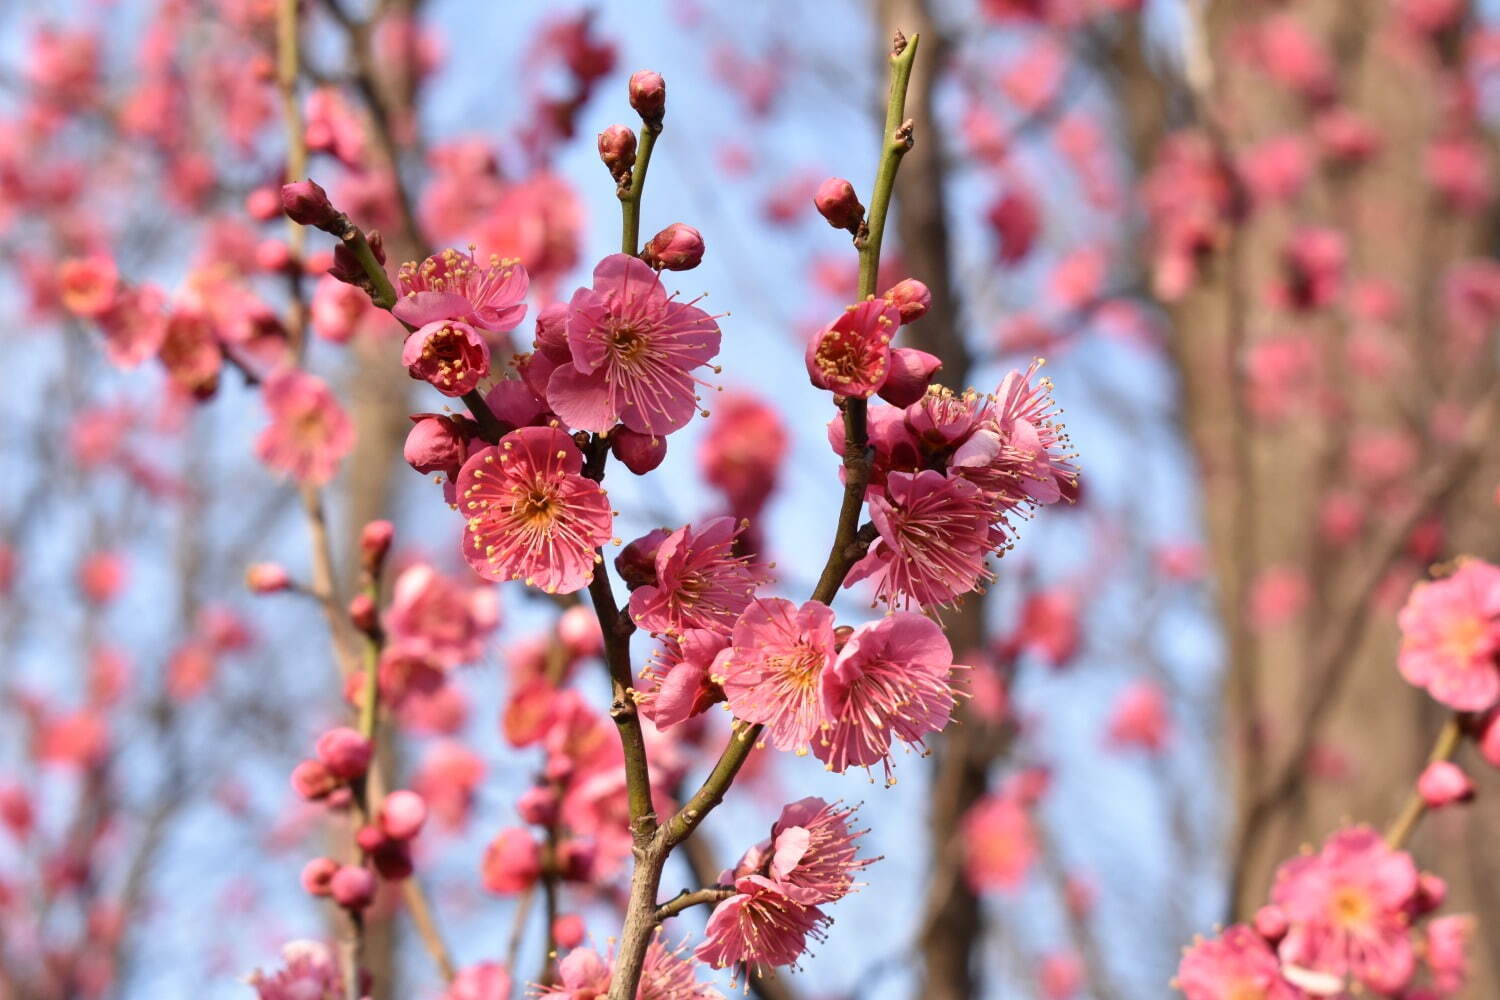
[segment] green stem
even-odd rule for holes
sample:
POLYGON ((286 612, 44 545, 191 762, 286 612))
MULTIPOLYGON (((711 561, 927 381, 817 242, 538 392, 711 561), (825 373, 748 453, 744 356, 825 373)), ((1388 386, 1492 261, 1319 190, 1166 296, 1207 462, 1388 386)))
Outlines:
POLYGON ((656 136, 662 127, 643 124, 639 140, 636 159, 632 172, 628 189, 621 189, 618 194, 622 207, 622 252, 634 256, 639 256, 639 236, 641 201, 650 160, 656 136))
MULTIPOLYGON (((1385 837, 1388 846, 1393 850, 1402 848, 1429 807, 1419 792, 1413 791, 1399 815, 1389 828, 1385 837)), ((1457 751, 1462 739, 1463 729, 1460 716, 1456 713, 1448 721, 1438 735, 1428 758, 1428 765, 1451 759, 1457 751)))
POLYGON ((868 230, 860 247, 859 297, 863 299, 875 293, 883 234, 897 173, 902 158, 913 143, 910 126, 905 117, 905 102, 913 64, 921 35, 914 35, 902 45, 899 40, 890 57, 891 80, 882 136, 882 154, 877 173, 867 222, 868 230))

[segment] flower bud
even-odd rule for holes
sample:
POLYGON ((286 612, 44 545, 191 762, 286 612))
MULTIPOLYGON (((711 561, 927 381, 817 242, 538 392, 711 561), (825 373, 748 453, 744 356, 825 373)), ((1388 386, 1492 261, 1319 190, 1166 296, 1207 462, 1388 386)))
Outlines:
POLYGON ((1476 741, 1481 754, 1487 762, 1496 767, 1500 767, 1500 709, 1493 709, 1482 719, 1476 741))
POLYGON ((629 590, 633 590, 644 585, 655 585, 657 579, 655 560, 657 552, 670 533, 664 529, 655 529, 647 534, 627 544, 616 557, 614 566, 629 590))
POLYGON ((634 474, 643 475, 657 468, 666 457, 667 445, 665 436, 640 433, 620 425, 611 436, 610 444, 612 453, 634 474))
POLYGON ((246 586, 254 594, 268 594, 288 590, 291 585, 290 577, 286 569, 279 564, 266 562, 253 564, 246 571, 246 586))
POLYGON ((1423 872, 1418 875, 1416 891, 1409 904, 1416 917, 1436 910, 1442 906, 1448 894, 1447 882, 1439 876, 1429 872, 1423 872))
POLYGON ((562 842, 557 848, 556 861, 558 872, 564 881, 580 883, 588 883, 594 879, 597 850, 595 843, 576 839, 570 839, 562 842))
POLYGON ((1253 926, 1257 933, 1273 944, 1285 936, 1289 928, 1289 919, 1279 906, 1267 905, 1257 909, 1253 919, 1253 926))
POLYGON ((414 864, 407 842, 387 840, 370 853, 370 859, 381 878, 391 881, 399 881, 410 877, 414 870, 414 864))
POLYGON ((332 205, 325 190, 315 182, 308 179, 299 182, 283 185, 281 189, 281 204, 283 212, 294 222, 302 225, 323 228, 332 224, 339 215, 332 205))
POLYGON ((575 913, 557 915, 552 924, 552 937, 560 949, 573 949, 583 942, 586 932, 586 926, 581 916, 575 913))
POLYGON ((657 270, 683 271, 695 268, 701 261, 705 251, 703 238, 697 229, 682 223, 673 223, 655 235, 643 248, 641 257, 648 265, 657 270))
POLYGON ((317 801, 327 797, 339 786, 339 781, 320 760, 310 759, 301 762, 292 770, 291 783, 294 790, 299 796, 308 801, 317 801))
POLYGON ((367 523, 361 531, 360 544, 362 565, 366 572, 377 575, 390 549, 394 534, 394 525, 390 520, 378 519, 367 523))
POLYGON ((924 283, 915 279, 909 278, 901 281, 886 291, 883 297, 897 308, 900 314, 900 323, 905 325, 919 319, 928 312, 931 304, 931 292, 924 283))
POLYGON ((664 117, 666 94, 664 81, 660 74, 651 70, 639 70, 630 77, 628 88, 630 104, 648 126, 659 128, 664 117))
POLYGON ((403 789, 394 791, 386 796, 379 809, 379 825, 386 835, 397 842, 413 839, 420 831, 427 817, 427 806, 422 796, 412 791, 403 789))
POLYGON ((518 814, 527 823, 543 827, 551 826, 558 819, 559 795, 556 789, 551 786, 533 786, 520 795, 516 803, 518 814))
POLYGON ((923 398, 933 377, 941 367, 940 359, 926 352, 911 348, 896 348, 892 350, 887 378, 877 391, 879 396, 896 407, 903 408, 913 405, 923 398))
POLYGON ((544 307, 537 313, 534 349, 541 354, 559 364, 571 362, 571 351, 568 341, 568 329, 569 309, 566 302, 557 302, 544 307))
POLYGON ((297 268, 289 246, 285 241, 273 238, 261 241, 255 248, 254 255, 256 265, 262 272, 275 273, 286 271, 296 272, 297 268))
POLYGON ((355 839, 356 846, 365 853, 372 853, 387 843, 389 839, 383 831, 375 825, 368 824, 363 826, 356 832, 355 839))
POLYGON ((542 868, 540 848, 529 832, 522 828, 513 827, 501 831, 486 849, 481 868, 483 884, 491 892, 504 895, 519 893, 534 883, 540 875, 542 868))
POLYGON ((303 889, 313 896, 326 896, 330 894, 330 883, 340 867, 339 861, 328 857, 318 857, 309 861, 302 870, 300 878, 303 889))
POLYGON ((602 161, 617 181, 628 175, 635 164, 637 143, 634 132, 623 124, 614 124, 609 126, 598 135, 598 151, 602 161))
POLYGON ((410 415, 414 425, 407 435, 403 450, 403 457, 416 472, 423 474, 443 473, 451 479, 456 476, 467 456, 468 444, 471 437, 466 419, 440 414, 423 413, 410 415))
POLYGON ((374 600, 369 594, 361 593, 350 599, 348 609, 350 620, 360 632, 371 633, 377 627, 379 618, 377 607, 374 600))
POLYGON ((315 745, 315 752, 318 759, 334 777, 346 780, 357 778, 365 774, 373 755, 373 744, 350 727, 338 727, 321 734, 315 745))
POLYGON ((374 874, 364 867, 358 866, 346 865, 339 868, 329 881, 330 896, 343 908, 354 911, 362 910, 370 905, 374 898, 377 884, 374 874))
POLYGON ((864 210, 851 183, 843 178, 826 179, 818 188, 813 201, 818 211, 834 228, 856 233, 864 219, 864 210))
POLYGON ((1431 808, 1439 808, 1472 798, 1474 794, 1474 783, 1458 766, 1450 761, 1435 761, 1427 766, 1418 778, 1417 789, 1424 802, 1431 808))

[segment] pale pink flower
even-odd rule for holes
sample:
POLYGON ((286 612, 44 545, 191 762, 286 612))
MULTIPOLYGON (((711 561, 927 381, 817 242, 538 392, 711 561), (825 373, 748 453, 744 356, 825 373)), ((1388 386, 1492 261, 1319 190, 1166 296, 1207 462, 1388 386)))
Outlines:
POLYGON ((886 494, 869 499, 870 518, 880 534, 865 557, 856 563, 846 579, 845 587, 868 577, 875 581, 877 598, 896 607, 908 608, 914 604, 928 609, 946 604, 992 577, 985 560, 994 547, 991 525, 995 511, 982 490, 967 480, 926 469, 916 474, 898 472, 888 475, 886 494))
POLYGON ((742 879, 737 887, 741 891, 717 905, 708 919, 704 940, 695 951, 695 957, 716 969, 735 966, 756 968, 794 964, 806 949, 809 935, 821 941, 823 928, 831 921, 816 907, 800 904, 790 899, 765 882, 742 879))
POLYGON ((113 258, 105 254, 93 254, 86 256, 65 259, 58 267, 57 278, 58 294, 63 307, 78 316, 88 318, 99 318, 110 309, 119 290, 119 275, 113 258))
POLYGON ((977 892, 1000 890, 1011 892, 1021 887, 1037 858, 1038 846, 1033 828, 1024 806, 1012 795, 991 793, 972 806, 962 821, 964 868, 968 883, 977 892))
POLYGON ((1296 857, 1279 867, 1271 896, 1290 921, 1290 929, 1278 948, 1283 963, 1311 972, 1352 979, 1379 993, 1392 993, 1404 987, 1414 974, 1415 958, 1408 932, 1407 909, 1418 890, 1418 873, 1408 854, 1388 848, 1378 833, 1366 826, 1341 829, 1330 836, 1319 853, 1296 857))
POLYGON ((1050 378, 1035 378, 1042 362, 1037 359, 1025 371, 1009 371, 991 397, 977 412, 978 422, 975 430, 951 456, 951 467, 993 496, 999 506, 992 520, 1000 521, 1008 507, 1021 504, 1048 505, 1075 495, 1078 472, 1066 450, 1069 442, 1064 427, 1058 422, 1050 378))
POLYGON ((715 517, 696 527, 690 524, 669 534, 654 551, 655 581, 632 590, 628 610, 639 627, 655 633, 678 632, 688 629, 709 629, 726 633, 749 604, 765 575, 753 566, 749 557, 735 554, 735 541, 744 528, 731 517, 715 517))
POLYGON ((282 368, 268 376, 262 388, 262 399, 271 416, 271 423, 261 433, 256 442, 257 457, 269 467, 308 485, 323 485, 332 480, 342 460, 353 449, 355 433, 353 423, 323 379, 289 368, 282 368))
POLYGON ((446 249, 418 263, 406 262, 398 272, 398 299, 391 311, 401 320, 417 328, 442 320, 458 321, 479 330, 494 332, 510 331, 521 322, 526 312, 525 298, 529 287, 529 275, 517 260, 504 260, 492 254, 485 265, 470 254, 454 249, 446 249))
POLYGON ((834 656, 833 612, 827 605, 810 600, 799 608, 788 599, 756 599, 734 625, 731 653, 716 660, 714 666, 732 712, 740 719, 765 725, 768 738, 775 747, 805 755, 824 719, 820 699, 821 675, 834 656))
POLYGON ((555 174, 542 172, 505 187, 476 232, 480 250, 525 261, 530 274, 545 293, 577 263, 579 238, 583 227, 583 208, 576 192, 566 180, 555 174))
POLYGON ((542 873, 541 848, 528 830, 521 827, 512 827, 501 831, 486 848, 481 865, 482 881, 486 889, 496 894, 509 895, 523 891, 533 884, 542 873))
POLYGON ((606 495, 597 483, 581 475, 583 457, 569 436, 555 428, 525 427, 506 435, 499 444, 471 455, 460 471, 456 485, 460 510, 466 519, 463 553, 478 574, 489 580, 521 579, 550 593, 571 593, 585 586, 593 577, 597 549, 612 537, 612 513, 606 495))
POLYGON ((539 998, 554 998, 558 1000, 594 1000, 605 995, 608 991, 612 977, 612 966, 594 949, 580 948, 572 951, 559 962, 557 972, 558 982, 550 987, 542 987, 530 995, 539 998))
POLYGON ((363 319, 373 308, 367 293, 358 287, 339 280, 331 275, 324 275, 315 287, 309 306, 309 321, 316 335, 335 343, 346 343, 353 337, 363 319))
POLYGON ((1304 1000, 1304 994, 1282 977, 1279 962, 1271 948, 1261 936, 1245 924, 1228 927, 1218 938, 1197 941, 1183 953, 1173 985, 1184 994, 1187 1000, 1242 1000, 1247 997, 1262 1000, 1304 1000))
POLYGON ((1165 695, 1158 684, 1149 680, 1140 680, 1127 687, 1117 699, 1107 724, 1107 738, 1110 745, 1117 747, 1136 747, 1157 754, 1164 749, 1170 736, 1170 717, 1165 695))
POLYGON ((1475 559, 1465 559, 1450 577, 1416 584, 1397 619, 1404 639, 1397 659, 1399 671, 1408 682, 1426 689, 1437 701, 1460 711, 1486 711, 1500 699, 1500 567, 1475 559))
POLYGON ((1081 961, 1076 954, 1070 951, 1047 954, 1043 959, 1038 974, 1038 983, 1042 997, 1046 1000, 1071 1000, 1076 997, 1083 984, 1084 972, 1081 961))
POLYGON ((832 771, 842 772, 851 766, 884 765, 888 782, 892 781, 889 757, 893 740, 920 746, 925 735, 941 731, 947 725, 956 703, 950 676, 953 670, 953 653, 941 627, 921 614, 898 612, 855 628, 831 666, 823 671, 820 692, 822 708, 827 720, 813 751, 832 771))
POLYGON ((883 385, 889 373, 891 354, 890 342, 901 325, 900 311, 887 300, 873 298, 848 307, 810 339, 806 351, 806 366, 813 385, 846 397, 867 399, 883 385))
POLYGON ((1081 642, 1080 597, 1068 587, 1054 586, 1032 590, 1024 598, 1014 632, 1001 644, 1001 651, 1010 656, 1025 652, 1038 657, 1053 668, 1064 667, 1077 653, 1081 642))
POLYGON ((132 368, 162 349, 168 334, 165 295, 153 285, 143 285, 136 288, 112 292, 110 302, 97 314, 99 326, 104 336, 105 353, 111 362, 121 368, 132 368))
POLYGON ((593 287, 576 290, 569 305, 568 339, 571 361, 554 370, 547 387, 547 403, 573 429, 604 433, 618 422, 635 431, 658 436, 683 428, 697 408, 695 369, 708 364, 719 351, 721 335, 715 320, 694 305, 677 301, 664 290, 659 274, 635 257, 616 253, 603 259, 595 268, 593 287))
POLYGON ((502 962, 486 961, 464 968, 455 976, 440 1000, 509 1000, 512 988, 512 977, 510 971, 502 962))
POLYGON ((429 564, 419 563, 404 570, 397 579, 384 621, 393 646, 412 656, 429 657, 449 667, 473 660, 482 655, 488 635, 498 627, 500 614, 497 594, 489 587, 467 588, 439 573, 429 564))
POLYGON ((474 328, 460 321, 437 320, 423 326, 408 336, 404 344, 401 359, 412 378, 427 381, 446 396, 459 397, 477 388, 479 382, 490 372, 490 350, 487 342, 474 328))
POLYGON ((247 977, 246 982, 257 991, 259 1000, 325 1000, 344 996, 339 966, 329 949, 319 941, 300 940, 287 943, 282 949, 283 967, 270 975, 257 971, 247 977))
POLYGON ((1310 586, 1306 573, 1298 566, 1271 566, 1263 569, 1254 579, 1247 611, 1252 627, 1259 631, 1266 631, 1282 627, 1293 621, 1305 609, 1310 597, 1310 586))
MULTIPOLYGON (((697 964, 683 954, 684 948, 665 945, 659 931, 648 945, 636 994, 637 1000, 724 1000, 721 993, 697 981, 697 964)), ((529 994, 532 998, 559 1000, 595 1000, 607 994, 613 975, 613 960, 600 956, 594 949, 576 948, 559 962, 558 982, 550 986, 534 988, 529 994)))
POLYGON ((686 629, 679 636, 667 638, 637 679, 635 701, 642 715, 651 720, 659 730, 665 731, 705 711, 725 696, 713 679, 716 659, 730 647, 729 636, 703 629, 686 629))
POLYGON ((411 782, 411 787, 421 795, 435 818, 449 829, 463 828, 467 821, 476 789, 484 778, 485 766, 483 759, 462 744, 451 741, 443 741, 435 744, 427 751, 411 782))

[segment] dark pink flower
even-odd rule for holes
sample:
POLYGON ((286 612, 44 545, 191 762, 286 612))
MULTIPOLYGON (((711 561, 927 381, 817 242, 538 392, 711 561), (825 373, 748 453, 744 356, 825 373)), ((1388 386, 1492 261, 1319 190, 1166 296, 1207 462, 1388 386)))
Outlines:
POLYGON ((353 424, 324 380, 294 369, 284 368, 270 374, 262 388, 262 399, 271 416, 271 423, 261 433, 256 442, 257 457, 270 468, 283 473, 305 484, 322 485, 332 480, 342 460, 353 449, 355 433, 353 424))
POLYGON ((619 421, 635 432, 664 435, 685 426, 697 408, 695 369, 708 364, 719 351, 721 335, 715 320, 694 305, 677 301, 663 289, 660 276, 642 261, 623 253, 606 257, 595 267, 593 287, 576 290, 569 307, 568 338, 571 362, 558 365, 547 385, 547 403, 573 429, 604 433, 619 421))
POLYGON ((901 611, 857 627, 845 643, 833 665, 823 671, 820 692, 822 707, 827 720, 813 753, 833 771, 841 773, 851 766, 884 765, 888 782, 892 781, 889 757, 894 740, 920 746, 925 735, 941 731, 947 725, 956 703, 950 676, 953 669, 953 652, 939 625, 922 615, 901 611))
POLYGON ((474 328, 460 321, 438 320, 423 326, 408 336, 403 347, 402 360, 412 378, 427 381, 446 396, 459 397, 476 388, 490 370, 490 351, 487 342, 474 328))
POLYGON ((1378 833, 1366 826, 1341 829, 1330 836, 1319 853, 1296 857, 1278 868, 1271 898, 1285 913, 1291 926, 1278 947, 1282 963, 1315 974, 1356 980, 1378 993, 1394 993, 1411 981, 1416 961, 1409 934, 1407 909, 1417 892, 1418 873, 1408 854, 1388 848, 1378 833))
POLYGON ((1282 978, 1279 962, 1271 948, 1261 936, 1245 924, 1228 927, 1218 938, 1198 941, 1184 952, 1173 984, 1189 1000, 1240 1000, 1245 997, 1263 1000, 1303 1000, 1305 994, 1282 978))
POLYGON ((707 630, 689 628, 676 637, 668 637, 637 680, 635 701, 642 714, 651 720, 659 730, 665 731, 703 712, 724 698, 723 692, 713 680, 716 659, 731 645, 728 636, 707 630))
POLYGON ((731 652, 714 663, 731 710, 739 719, 765 725, 768 739, 777 748, 806 754, 824 719, 821 706, 820 686, 822 673, 834 656, 833 612, 827 605, 810 600, 799 608, 788 599, 757 599, 746 609, 734 626, 731 652))
POLYGON ((587 585, 593 577, 597 548, 611 539, 613 516, 605 493, 598 484, 582 476, 583 457, 569 436, 554 428, 525 427, 506 435, 496 447, 485 448, 470 457, 461 470, 456 484, 460 510, 466 519, 463 553, 478 574, 489 580, 521 579, 550 593, 571 593, 587 585))
POLYGON ((1397 664, 1407 682, 1426 689, 1437 701, 1460 711, 1486 711, 1500 699, 1500 568, 1479 560, 1466 559, 1450 577, 1416 584, 1398 618, 1403 638, 1397 664))
POLYGON ((487 264, 481 264, 470 254, 454 249, 446 249, 419 263, 403 263, 398 273, 399 298, 391 310, 399 319, 417 328, 443 320, 457 321, 480 330, 499 332, 511 330, 521 322, 526 312, 525 298, 529 287, 529 274, 519 262, 490 255, 487 264))
POLYGON ((842 396, 865 399, 874 394, 884 383, 889 373, 891 352, 890 343, 901 323, 900 311, 886 299, 872 299, 850 306, 810 339, 806 352, 806 366, 813 385, 842 396))
POLYGON ((707 629, 726 633, 750 602, 765 575, 754 568, 748 556, 735 555, 735 540, 744 528, 731 517, 717 517, 698 526, 688 525, 669 534, 654 551, 655 582, 635 588, 630 597, 629 611, 638 626, 652 632, 680 632, 687 629, 707 629))
POLYGON ((885 496, 873 496, 869 502, 870 517, 879 533, 868 554, 851 569, 845 587, 868 577, 875 581, 877 598, 897 607, 909 608, 914 604, 927 609, 947 604, 991 577, 985 559, 994 547, 992 532, 993 508, 979 487, 968 481, 926 469, 916 474, 898 472, 889 474, 885 496))
POLYGON ((808 797, 785 806, 773 826, 770 842, 747 853, 741 864, 749 863, 754 870, 737 874, 769 879, 776 889, 791 900, 806 905, 818 905, 837 901, 855 889, 855 875, 876 859, 858 857, 857 841, 866 831, 849 829, 855 810, 814 797, 808 797))

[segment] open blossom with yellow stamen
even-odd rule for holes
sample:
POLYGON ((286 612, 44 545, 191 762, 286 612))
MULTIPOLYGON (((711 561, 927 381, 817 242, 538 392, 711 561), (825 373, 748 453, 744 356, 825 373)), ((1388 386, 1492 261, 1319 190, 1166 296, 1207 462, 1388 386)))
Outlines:
POLYGON ((1398 619, 1403 638, 1397 666, 1407 682, 1424 688, 1438 701, 1460 711, 1485 711, 1500 701, 1500 567, 1475 559, 1466 559, 1448 578, 1416 584, 1398 619))
POLYGON ((765 724, 768 740, 777 748, 807 753, 824 720, 819 687, 823 671, 834 656, 833 611, 825 604, 811 600, 800 607, 785 598, 757 599, 743 612, 734 626, 731 654, 715 661, 715 669, 723 672, 719 680, 733 715, 748 722, 765 724))
POLYGON ((412 326, 421 327, 441 320, 456 320, 480 330, 499 332, 511 330, 521 322, 526 312, 525 298, 529 287, 529 274, 518 261, 492 256, 483 263, 470 254, 450 248, 429 257, 420 263, 410 262, 403 264, 398 273, 399 298, 391 310, 397 317, 412 326))
POLYGON ((572 429, 604 433, 618 423, 642 434, 663 435, 684 427, 697 408, 696 386, 703 383, 691 372, 710 363, 720 349, 721 333, 713 318, 690 303, 678 302, 663 289, 660 275, 636 257, 616 253, 603 259, 593 271, 594 287, 577 289, 569 304, 567 342, 570 359, 552 371, 545 392, 551 409, 572 429))
POLYGON ((413 378, 427 381, 445 395, 458 398, 475 389, 490 370, 490 351, 487 343, 475 329, 466 323, 455 320, 438 320, 423 326, 408 337, 403 348, 402 360, 413 378))
POLYGON ((526 426, 507 435, 496 445, 473 454, 460 470, 456 486, 458 505, 466 520, 462 551, 472 567, 484 578, 497 581, 519 579, 550 593, 572 593, 587 585, 594 575, 597 549, 612 537, 612 514, 606 494, 598 484, 582 475, 583 458, 571 438, 556 428, 526 426))

